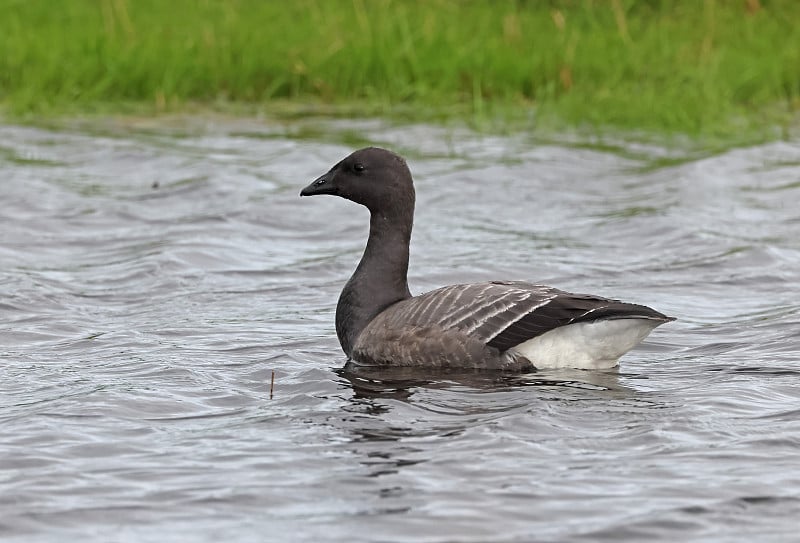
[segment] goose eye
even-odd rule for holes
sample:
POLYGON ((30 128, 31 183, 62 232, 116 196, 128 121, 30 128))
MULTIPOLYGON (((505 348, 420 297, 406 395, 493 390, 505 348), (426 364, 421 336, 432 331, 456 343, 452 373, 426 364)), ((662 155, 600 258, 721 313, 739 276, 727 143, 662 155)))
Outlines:
POLYGON ((365 170, 365 166, 363 164, 359 163, 355 163, 353 166, 353 170, 356 172, 362 172, 365 170))

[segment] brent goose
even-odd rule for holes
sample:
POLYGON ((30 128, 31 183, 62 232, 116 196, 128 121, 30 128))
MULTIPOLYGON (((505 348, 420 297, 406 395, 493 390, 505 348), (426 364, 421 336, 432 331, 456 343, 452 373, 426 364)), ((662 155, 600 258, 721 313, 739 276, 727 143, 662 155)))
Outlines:
POLYGON ((590 295, 570 293, 551 287, 520 281, 496 281, 448 286, 412 297, 407 284, 409 249, 415 202, 415 192, 410 172, 404 158, 385 149, 370 147, 353 152, 302 190, 300 196, 332 194, 366 206, 371 213, 369 237, 361 261, 340 295, 336 311, 336 330, 342 348, 352 363, 361 365, 416 366, 431 368, 472 368, 520 371, 561 367, 599 369, 615 367, 620 357, 639 343, 656 327, 674 319, 648 307, 590 295))

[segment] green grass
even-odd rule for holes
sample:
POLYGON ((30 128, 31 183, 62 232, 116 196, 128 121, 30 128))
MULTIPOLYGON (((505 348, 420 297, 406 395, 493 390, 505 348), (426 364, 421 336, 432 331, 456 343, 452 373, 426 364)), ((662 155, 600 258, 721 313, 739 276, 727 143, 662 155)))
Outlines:
POLYGON ((0 0, 0 106, 7 117, 27 119, 82 114, 183 112, 209 109, 250 113, 260 109, 274 114, 322 111, 426 120, 457 119, 534 129, 575 129, 639 131, 716 139, 734 143, 784 136, 794 130, 800 109, 800 8, 798 0, 521 0, 515 1, 441 0, 169 0, 0 0))

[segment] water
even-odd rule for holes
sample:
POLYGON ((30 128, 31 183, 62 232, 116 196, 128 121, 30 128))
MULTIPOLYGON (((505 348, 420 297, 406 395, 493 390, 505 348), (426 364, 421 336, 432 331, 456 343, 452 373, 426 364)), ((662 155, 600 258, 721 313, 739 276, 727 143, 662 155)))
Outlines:
POLYGON ((57 130, 0 126, 0 294, 0 537, 5 541, 560 541, 796 541, 800 504, 800 160, 800 143, 776 143, 683 161, 686 154, 639 143, 607 148, 368 122, 301 121, 285 124, 192 120, 154 126, 106 124, 57 130), (336 296, 360 255, 366 235, 366 211, 333 197, 298 198, 299 189, 364 140, 406 153, 417 180, 418 201, 410 279, 415 293, 462 280, 523 279, 645 303, 680 319, 655 331, 646 343, 625 357, 618 372, 543 372, 516 377, 439 375, 347 375, 332 326, 336 296))

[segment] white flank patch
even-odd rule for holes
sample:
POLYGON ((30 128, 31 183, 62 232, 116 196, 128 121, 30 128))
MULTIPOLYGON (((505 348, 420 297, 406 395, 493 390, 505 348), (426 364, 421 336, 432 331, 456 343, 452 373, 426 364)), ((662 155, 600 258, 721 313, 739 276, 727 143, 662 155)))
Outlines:
POLYGON ((605 369, 615 367, 620 357, 642 341, 652 330, 664 322, 651 319, 629 318, 592 321, 572 324, 556 328, 518 345, 510 350, 516 351, 532 362, 538 368, 560 368, 605 369))

